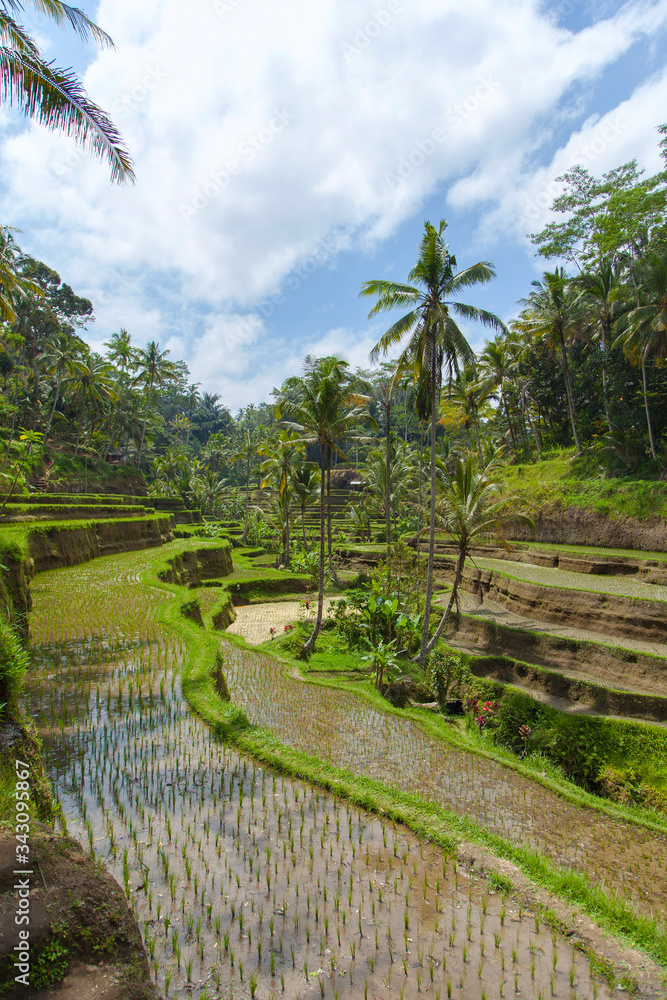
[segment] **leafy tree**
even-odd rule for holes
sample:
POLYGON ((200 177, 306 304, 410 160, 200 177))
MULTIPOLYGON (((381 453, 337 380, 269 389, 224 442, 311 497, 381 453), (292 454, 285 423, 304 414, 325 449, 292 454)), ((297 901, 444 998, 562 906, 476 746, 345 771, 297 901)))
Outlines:
POLYGON ((291 485, 294 497, 301 510, 302 530, 304 549, 309 552, 305 523, 305 517, 306 507, 315 502, 319 497, 321 486, 321 475, 315 464, 308 462, 303 462, 295 467, 293 471, 291 485))
POLYGON ((489 281, 496 275, 490 262, 479 262, 455 274, 456 261, 442 240, 447 223, 443 219, 438 228, 426 221, 416 263, 408 277, 409 285, 379 278, 362 284, 361 295, 374 297, 378 300, 368 316, 408 306, 410 310, 388 329, 371 352, 371 362, 409 336, 409 340, 400 357, 398 367, 399 372, 411 371, 415 382, 420 383, 430 405, 431 431, 431 498, 425 615, 420 660, 425 663, 433 585, 433 561, 435 542, 436 433, 443 369, 446 368, 449 382, 460 364, 474 364, 474 354, 453 317, 477 321, 500 330, 506 329, 498 317, 484 310, 456 301, 458 295, 469 287, 489 281))
POLYGON ((105 47, 113 46, 112 39, 80 10, 57 0, 0 0, 0 101, 18 106, 22 113, 53 131, 60 131, 75 138, 109 163, 113 182, 135 180, 131 160, 113 123, 99 107, 89 100, 76 75, 70 70, 60 69, 45 60, 36 43, 15 18, 30 6, 60 25, 68 25, 85 41, 90 39, 105 47))
POLYGON ((82 431, 85 423, 84 416, 90 412, 101 412, 106 404, 113 402, 118 397, 114 379, 114 368, 98 355, 90 355, 86 358, 70 360, 68 370, 62 381, 80 402, 78 418, 78 426, 74 457, 78 454, 82 431))
POLYGON ((259 454, 267 456, 260 468, 264 477, 262 487, 271 483, 276 486, 280 508, 279 513, 283 520, 282 532, 283 542, 282 562, 288 567, 290 560, 290 515, 291 483, 297 460, 303 458, 305 448, 303 442, 295 435, 281 429, 264 445, 260 447, 259 454))

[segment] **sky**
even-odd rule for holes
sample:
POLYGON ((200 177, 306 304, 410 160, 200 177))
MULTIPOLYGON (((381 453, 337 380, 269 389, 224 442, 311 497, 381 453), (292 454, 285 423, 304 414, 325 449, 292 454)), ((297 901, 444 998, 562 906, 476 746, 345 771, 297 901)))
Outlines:
MULTIPOLYGON (((386 315, 367 320, 372 301, 358 298, 362 282, 376 278, 407 280, 426 221, 448 221, 447 240, 461 268, 482 259, 494 262, 496 280, 467 294, 467 300, 510 320, 547 265, 526 237, 548 222, 559 175, 578 162, 597 176, 634 157, 649 173, 661 169, 656 126, 667 119, 667 0, 564 0, 555 4, 523 0, 413 0, 200 0, 188 5, 172 0, 104 0, 78 4, 115 39, 115 50, 101 50, 35 15, 22 19, 50 60, 77 69, 91 98, 108 112, 122 133, 135 162, 136 185, 111 185, 108 166, 65 138, 0 107, 0 220, 21 230, 16 239, 24 250, 49 265, 95 306, 95 320, 82 334, 95 350, 123 326, 138 347, 153 339, 188 364, 192 379, 234 411, 270 398, 271 389, 299 370, 306 354, 342 354, 355 366, 368 367, 368 353, 392 320, 386 315)), ((482 327, 463 328, 477 350, 488 335, 482 327)))

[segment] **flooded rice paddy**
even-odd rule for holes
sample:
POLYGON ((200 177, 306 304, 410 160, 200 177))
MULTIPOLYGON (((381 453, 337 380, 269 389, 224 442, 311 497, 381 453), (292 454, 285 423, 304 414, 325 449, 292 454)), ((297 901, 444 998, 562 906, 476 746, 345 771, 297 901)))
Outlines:
MULTIPOLYGON (((169 996, 291 998, 467 997, 472 1000, 513 995, 533 998, 610 996, 609 987, 593 978, 587 959, 511 897, 461 867, 441 849, 421 841, 410 832, 303 783, 287 779, 220 744, 184 702, 177 679, 185 652, 180 640, 157 622, 156 609, 167 595, 138 581, 152 553, 130 553, 39 576, 33 584, 33 667, 28 688, 28 706, 44 738, 46 764, 69 832, 101 858, 124 888, 141 926, 156 982, 169 996)), ((535 837, 548 817, 539 817, 535 799, 499 767, 495 779, 487 769, 492 763, 447 749, 447 773, 418 725, 386 716, 353 699, 284 677, 268 658, 234 650, 223 639, 233 697, 253 719, 286 741, 399 785, 407 779, 399 773, 409 759, 411 787, 469 813, 471 796, 478 799, 475 816, 491 827, 507 808, 506 833, 535 837)), ((647 854, 656 848, 629 826, 628 851, 637 843, 647 854)), ((569 821, 556 815, 553 828, 569 821)))

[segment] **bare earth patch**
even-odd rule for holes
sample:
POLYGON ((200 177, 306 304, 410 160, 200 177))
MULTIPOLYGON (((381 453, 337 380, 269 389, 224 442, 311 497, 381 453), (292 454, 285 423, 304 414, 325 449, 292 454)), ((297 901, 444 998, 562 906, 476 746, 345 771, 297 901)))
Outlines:
MULTIPOLYGON (((270 639, 270 629, 275 627, 277 636, 284 631, 285 625, 294 623, 304 617, 303 602, 293 601, 286 601, 236 607, 237 620, 226 629, 227 633, 239 635, 252 645, 258 645, 270 639)), ((325 599, 324 606, 325 614, 330 603, 330 599, 325 599)), ((310 606, 316 608, 315 601, 310 606)))

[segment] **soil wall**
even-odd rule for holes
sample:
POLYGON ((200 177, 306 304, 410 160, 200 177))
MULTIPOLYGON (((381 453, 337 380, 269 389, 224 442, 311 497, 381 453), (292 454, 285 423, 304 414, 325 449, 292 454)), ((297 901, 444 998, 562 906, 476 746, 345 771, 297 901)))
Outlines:
MULTIPOLYGON (((612 644, 614 635, 651 642, 664 643, 667 639, 667 621, 664 602, 630 598, 591 591, 542 586, 512 578, 496 572, 471 568, 465 570, 462 583, 464 589, 473 593, 483 593, 512 611, 535 619, 567 625, 571 628, 587 630, 594 624, 595 631, 607 634, 612 644)), ((445 579, 453 579, 453 569, 445 575, 445 579)))
POLYGON ((534 532, 526 525, 516 523, 508 528, 508 537, 517 540, 631 549, 647 552, 667 552, 667 522, 657 517, 641 521, 627 517, 610 517, 592 510, 574 507, 563 507, 559 504, 550 503, 539 510, 530 512, 535 524, 534 532))
POLYGON ((230 542, 224 542, 213 548, 202 548, 184 552, 168 560, 168 569, 161 572, 158 577, 165 582, 182 586, 197 587, 201 585, 202 581, 229 575, 233 570, 231 546, 230 542))
POLYGON ((170 518, 166 517, 127 520, 103 521, 72 529, 54 527, 47 531, 33 531, 29 537, 29 551, 35 573, 80 563, 97 557, 158 546, 171 541, 170 518))

